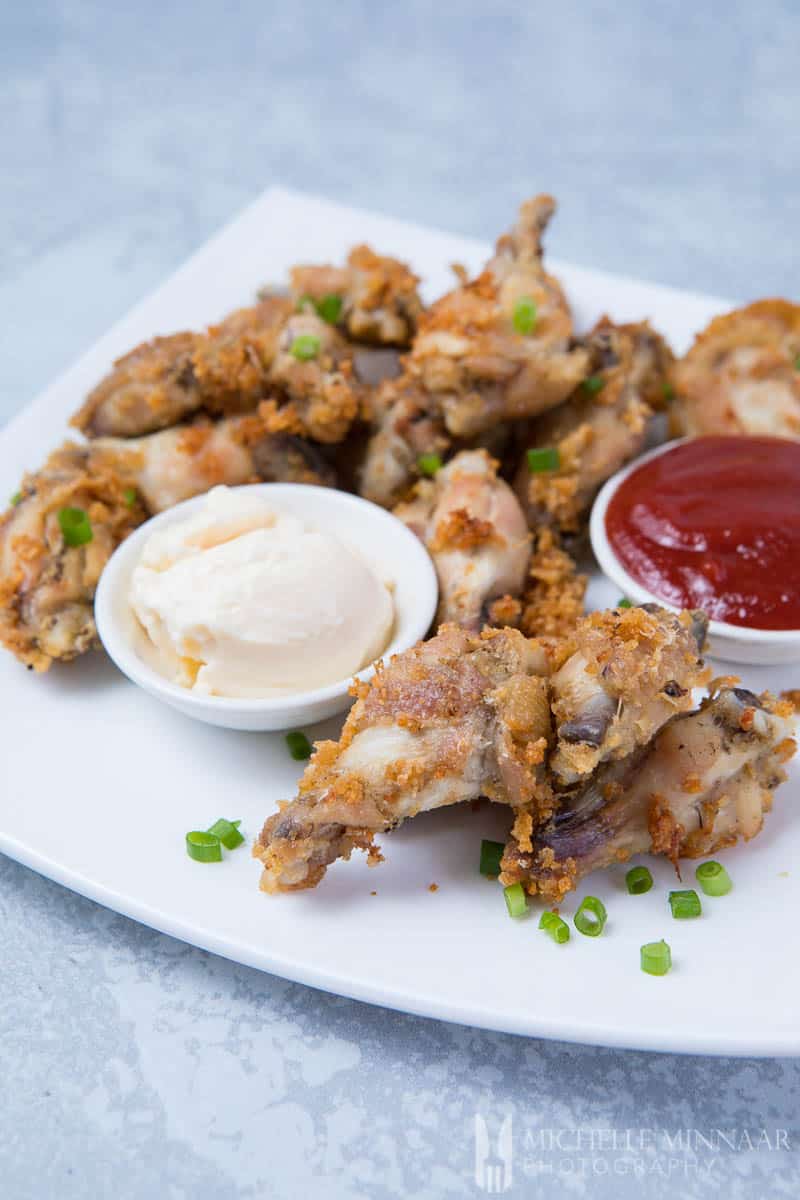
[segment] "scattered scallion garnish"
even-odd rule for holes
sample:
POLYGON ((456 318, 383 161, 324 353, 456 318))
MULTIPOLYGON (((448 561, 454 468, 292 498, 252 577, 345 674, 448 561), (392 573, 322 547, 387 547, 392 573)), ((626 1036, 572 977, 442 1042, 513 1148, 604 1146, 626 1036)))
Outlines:
POLYGON ((340 319, 343 307, 343 302, 342 297, 336 294, 327 294, 314 304, 317 312, 322 319, 331 325, 335 325, 340 319))
POLYGON ((320 339, 317 336, 309 334, 302 334, 295 337, 290 348, 290 352, 294 358, 300 361, 309 361, 314 359, 318 355, 321 345, 320 339))
POLYGON ((706 895, 713 896, 721 896, 727 894, 732 889, 732 882, 727 871, 719 862, 711 860, 698 866, 695 873, 697 881, 706 895))
POLYGON ((701 903, 697 892, 691 889, 673 891, 669 892, 669 902, 673 918, 678 919, 686 919, 700 917, 702 910, 701 903))
POLYGON ((479 870, 481 875, 488 876, 496 876, 500 874, 500 862, 504 849, 504 843, 484 839, 481 841, 479 870))
POLYGON ((570 936, 569 926, 558 914, 548 911, 543 912, 538 926, 540 930, 544 930, 556 943, 562 944, 568 941, 570 936))
POLYGON ((137 498, 137 492, 135 488, 131 487, 126 487, 123 492, 123 498, 127 506, 131 508, 135 505, 137 498))
POLYGON ((640 955, 641 970, 646 973, 657 976, 665 975, 671 969, 671 949, 664 939, 657 942, 649 943, 641 946, 640 955))
POLYGON ((671 401, 675 396, 675 390, 671 383, 665 381, 662 385, 662 392, 663 398, 667 401, 671 401))
POLYGON ((516 332, 521 335, 529 335, 534 331, 537 322, 538 310, 535 301, 530 296, 523 296, 515 303, 513 314, 513 324, 516 332))
POLYGON ((589 895, 582 900, 573 918, 573 922, 578 931, 587 936, 596 937, 601 934, 607 921, 607 912, 603 903, 596 897, 589 895))
POLYGON ((795 357, 794 361, 794 365, 795 369, 800 370, 800 354, 799 354, 795 357))
POLYGON ((539 473, 559 470, 560 464, 560 454, 558 448, 554 447, 529 448, 526 455, 528 468, 531 473, 539 473))
POLYGON ((310 758, 312 751, 312 746, 305 734, 300 731, 294 731, 286 734, 285 739, 288 748, 293 759, 297 761, 302 761, 310 758))
POLYGON ((632 607, 632 603, 628 598, 623 597, 618 600, 616 607, 619 609, 628 609, 632 607))
POLYGON ((515 883, 504 888, 504 895, 509 915, 513 918, 521 917, 527 910, 527 898, 523 887, 521 883, 515 883))
POLYGON ((633 895, 643 894, 649 891, 653 886, 653 878, 649 869, 645 866, 637 866, 630 869, 627 873, 625 879, 628 892, 633 895))
POLYGON ((432 478, 441 468, 443 464, 441 457, 435 453, 427 453, 419 456, 417 460, 417 468, 421 474, 432 478))
POLYGON ((17 506, 20 502, 22 498, 22 494, 21 491, 18 491, 10 497, 10 506, 17 506))
POLYGON ((87 513, 83 509, 75 507, 65 507, 58 510, 57 517, 63 538, 67 546, 74 547, 79 547, 92 541, 93 535, 91 523, 87 513))
POLYGON ((601 376, 596 375, 585 378, 582 385, 585 390, 592 394, 597 394, 604 388, 606 380, 601 376))
POLYGON ((219 837, 207 831, 191 831, 186 834, 186 846, 189 857, 198 862, 218 862, 222 860, 221 842, 219 837))
POLYGON ((243 843, 245 840, 239 830, 240 820, 232 822, 220 817, 208 830, 208 833, 217 837, 224 847, 229 850, 233 850, 243 843))

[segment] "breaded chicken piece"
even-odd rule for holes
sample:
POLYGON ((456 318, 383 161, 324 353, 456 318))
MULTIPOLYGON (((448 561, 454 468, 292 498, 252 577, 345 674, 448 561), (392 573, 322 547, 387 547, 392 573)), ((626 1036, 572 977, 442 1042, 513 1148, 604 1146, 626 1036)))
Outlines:
POLYGON ((110 436, 133 437, 174 426, 190 415, 202 412, 216 416, 249 413, 268 397, 275 407, 275 431, 287 431, 331 444, 343 440, 358 412, 358 389, 352 378, 351 349, 335 330, 313 312, 297 313, 289 299, 269 295, 252 307, 238 310, 202 334, 183 333, 145 343, 115 362, 112 372, 92 391, 71 422, 89 437, 110 436))
POLYGON ((545 523, 564 533, 578 533, 600 485, 643 449, 652 411, 664 405, 664 388, 672 355, 665 341, 646 323, 617 326, 604 316, 582 341, 589 356, 588 374, 566 402, 531 423, 525 439, 526 449, 551 448, 557 452, 558 465, 552 469, 532 470, 527 453, 523 454, 515 479, 515 488, 533 528, 545 523))
POLYGON ((764 814, 771 809, 774 789, 787 777, 782 765, 796 752, 791 705, 738 688, 724 688, 694 712, 672 718, 653 739, 622 760, 609 761, 586 783, 565 793, 553 817, 536 832, 510 839, 502 859, 500 880, 505 885, 520 882, 530 891, 556 903, 589 872, 646 852, 667 855, 677 868, 679 858, 711 855, 743 838, 749 841, 763 826, 764 814))
POLYGON ((55 660, 69 661, 92 646, 96 639, 93 611, 94 592, 103 566, 122 539, 149 516, 218 484, 234 485, 262 480, 333 483, 331 472, 310 443, 284 435, 270 434, 258 414, 211 423, 206 421, 161 431, 138 439, 98 439, 81 446, 68 442, 52 454, 40 471, 25 476, 17 501, 0 519, 0 641, 24 663, 42 672, 55 660), (75 509, 87 516, 92 536, 84 545, 68 546, 58 518, 60 510, 75 509))
POLYGON ((460 452, 431 479, 420 480, 412 498, 394 508, 394 514, 407 524, 426 545, 434 562, 439 582, 440 600, 436 623, 453 622, 476 633, 486 622, 491 603, 501 596, 519 596, 525 583, 530 555, 530 537, 524 515, 512 490, 497 474, 498 464, 483 450, 460 452))
POLYGON ((422 456, 428 454, 445 455, 452 443, 439 414, 431 407, 429 398, 422 388, 406 374, 397 379, 384 382, 371 397, 366 415, 372 430, 358 474, 358 491, 361 496, 384 507, 392 508, 408 494, 414 482, 419 478, 418 463, 422 456))
POLYGON ((800 306, 781 299, 766 299, 716 318, 697 337, 691 349, 672 369, 671 378, 675 399, 671 411, 671 428, 676 436, 735 434, 771 435, 800 439, 800 306))
POLYGON ((366 245, 358 245, 349 253, 345 267, 323 266, 295 266, 290 273, 292 295, 296 303, 310 302, 309 307, 319 308, 351 341, 408 348, 415 333, 422 310, 422 304, 417 290, 419 281, 406 264, 394 258, 379 255, 366 245))
MULTIPOLYGON (((528 582, 521 596, 521 610, 518 620, 507 622, 517 625, 527 637, 565 637, 573 632, 584 611, 584 600, 588 579, 586 575, 578 572, 575 561, 559 544, 556 536, 551 528, 544 526, 534 534, 534 548, 529 567, 528 582)), ((490 612, 490 619, 495 619, 490 612)))
POLYGON ((558 740, 548 766, 558 784, 565 787, 591 774, 603 762, 624 757, 649 740, 669 717, 692 708, 691 690, 707 678, 701 656, 709 619, 701 612, 674 614, 652 603, 645 606, 591 613, 583 619, 563 645, 563 661, 551 680, 551 703, 558 740))
POLYGON ((446 624, 437 635, 379 667, 372 683, 361 685, 339 742, 319 742, 299 786, 297 797, 266 820, 253 852, 263 865, 261 888, 271 893, 317 886, 329 864, 360 847, 376 862, 381 858, 372 837, 421 812, 481 796, 515 807, 533 808, 542 819, 552 810, 543 765, 551 731, 546 678, 550 665, 546 648, 513 630, 487 630, 478 636, 446 624))

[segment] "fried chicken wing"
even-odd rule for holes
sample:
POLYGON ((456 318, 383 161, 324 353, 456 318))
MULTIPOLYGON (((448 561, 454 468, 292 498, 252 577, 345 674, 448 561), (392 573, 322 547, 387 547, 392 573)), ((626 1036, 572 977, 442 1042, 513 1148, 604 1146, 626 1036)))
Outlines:
POLYGON ((700 611, 676 615, 654 604, 592 613, 582 620, 564 646, 565 659, 551 679, 552 707, 558 740, 550 761, 550 769, 560 785, 570 785, 592 773, 603 762, 624 757, 649 740, 671 716, 692 707, 691 689, 703 682, 703 663, 701 656, 709 619, 700 611))
POLYGON ((556 903, 591 871, 645 852, 664 854, 677 866, 679 858, 705 856, 757 834, 772 803, 774 789, 787 777, 782 764, 796 752, 791 706, 739 688, 726 688, 704 702, 698 711, 674 717, 653 740, 622 760, 608 762, 585 784, 567 793, 551 820, 523 842, 513 836, 503 853, 501 883, 522 882, 528 890, 556 903))
POLYGON ((524 515, 512 490, 497 474, 497 464, 484 450, 460 452, 431 479, 419 481, 411 500, 396 507, 394 513, 409 526, 426 545, 434 561, 441 594, 436 623, 454 622, 476 633, 486 621, 490 604, 500 596, 518 596, 525 582, 530 555, 530 537, 524 515))
POLYGON ((671 424, 674 435, 753 434, 800 438, 800 371, 796 368, 800 354, 800 306, 781 299, 770 299, 757 302, 714 319, 697 337, 693 346, 672 370, 671 381, 676 393, 671 412, 671 424))
POLYGON ((477 279, 462 284, 436 302, 423 316, 408 361, 408 369, 440 410, 450 435, 471 438, 501 421, 531 417, 562 402, 586 374, 588 355, 584 348, 571 346, 572 323, 568 305, 558 281, 543 270, 541 236, 556 207, 552 197, 541 195, 522 203, 515 229, 498 239, 495 254, 477 279), (524 305, 525 319, 520 318, 519 304, 524 305))
MULTIPOLYGON (((528 580, 519 602, 519 615, 515 621, 508 616, 507 623, 517 625, 527 637, 564 637, 572 633, 583 614, 585 594, 588 580, 586 575, 578 572, 576 562, 559 544, 557 537, 551 527, 543 526, 534 535, 534 547, 528 573, 528 580)), ((490 611, 490 619, 495 623, 497 614, 490 611)))
POLYGON ((450 447, 451 440, 425 392, 406 374, 397 379, 385 382, 371 398, 369 417, 372 429, 358 477, 358 490, 363 497, 388 508, 398 503, 408 492, 418 474, 417 466, 419 458, 425 454, 445 454, 450 447))
POLYGON ((296 266, 291 272, 291 290, 296 303, 308 301, 310 306, 326 307, 337 326, 352 341, 407 348, 415 334, 422 307, 417 288, 419 281, 406 264, 394 258, 378 255, 366 245, 359 245, 349 253, 346 267, 322 266, 296 266))
POLYGON ((71 422, 89 437, 110 436, 129 437, 140 436, 176 425, 190 415, 202 412, 215 416, 251 413, 266 398, 274 405, 273 430, 309 437, 325 444, 343 440, 358 412, 358 389, 352 378, 351 349, 340 335, 314 312, 296 312, 292 301, 272 294, 251 307, 238 310, 202 334, 183 333, 145 343, 117 361, 111 373, 96 386, 71 422))
POLYGON ((559 463, 554 470, 532 471, 526 454, 522 456, 515 480, 515 488, 533 528, 545 522, 564 533, 577 533, 601 484, 643 449, 648 428, 654 409, 663 405, 666 374, 673 357, 665 341, 646 323, 617 326, 604 316, 582 342, 589 355, 588 374, 566 402, 532 422, 527 432, 526 447, 556 449, 559 463))
POLYGON ((455 626, 443 626, 436 636, 380 666, 372 682, 361 686, 339 742, 319 742, 294 799, 266 821, 253 852, 263 865, 261 888, 272 893, 316 886, 329 864, 358 847, 368 852, 373 863, 381 860, 372 838, 417 813, 481 796, 506 804, 535 809, 542 819, 551 811, 550 797, 543 766, 551 729, 545 677, 551 666, 545 648, 513 630, 488 630, 477 636, 455 626))

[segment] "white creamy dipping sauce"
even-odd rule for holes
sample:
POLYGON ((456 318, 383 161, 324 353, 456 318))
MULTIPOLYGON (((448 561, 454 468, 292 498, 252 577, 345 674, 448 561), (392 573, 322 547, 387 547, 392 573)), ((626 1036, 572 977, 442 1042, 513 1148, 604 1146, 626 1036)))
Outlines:
POLYGON ((308 691, 341 681, 377 659, 390 641, 395 615, 390 587, 354 549, 341 539, 273 506, 263 494, 245 489, 218 487, 209 492, 199 511, 150 535, 132 575, 130 605, 165 676, 198 694, 240 698, 274 697, 308 691))

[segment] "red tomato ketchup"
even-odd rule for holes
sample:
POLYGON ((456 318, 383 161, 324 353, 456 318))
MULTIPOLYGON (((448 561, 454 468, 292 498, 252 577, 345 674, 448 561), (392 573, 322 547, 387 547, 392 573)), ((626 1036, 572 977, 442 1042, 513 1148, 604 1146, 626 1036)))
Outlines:
POLYGON ((674 446, 634 470, 616 490, 607 508, 605 520, 609 543, 628 574, 651 592, 674 606, 703 609, 714 619, 752 628, 777 630, 800 629, 800 442, 772 437, 702 437, 674 446))

